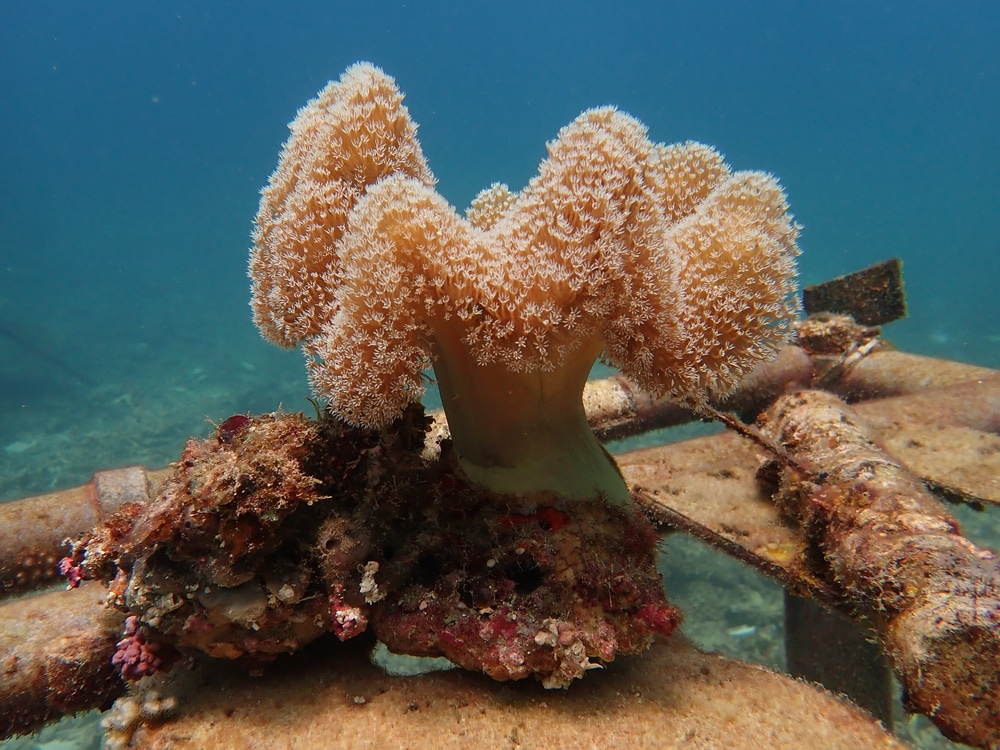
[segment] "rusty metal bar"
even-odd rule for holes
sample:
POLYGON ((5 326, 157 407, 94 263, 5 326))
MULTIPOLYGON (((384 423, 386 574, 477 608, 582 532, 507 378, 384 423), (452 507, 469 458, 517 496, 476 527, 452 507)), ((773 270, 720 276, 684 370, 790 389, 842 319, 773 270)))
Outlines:
MULTIPOLYGON (((779 512, 755 481, 762 457, 761 449, 729 432, 635 451, 617 457, 618 463, 637 500, 662 522, 681 529, 778 580, 792 591, 836 602, 802 559, 808 542, 779 512)), ((987 380, 855 405, 854 409, 875 432, 880 442, 900 452, 904 465, 916 455, 914 463, 919 465, 921 447, 912 444, 923 429, 946 434, 953 430, 977 435, 977 439, 950 445, 950 453, 937 455, 933 466, 922 466, 940 477, 950 466, 964 468, 965 493, 974 498, 988 501, 1000 476, 991 469, 997 457, 980 449, 997 437, 963 425, 964 421, 985 428, 1000 418, 1000 376, 987 380), (984 468, 985 475, 976 479, 976 464, 984 468), (928 425, 915 424, 922 415, 928 419, 928 425), (979 408, 967 408, 970 399, 979 408)))
POLYGON ((858 415, 836 397, 823 391, 805 391, 779 398, 765 418, 765 433, 784 449, 795 464, 782 460, 776 502, 799 522, 812 545, 807 560, 857 617, 866 617, 874 626, 904 688, 907 707, 925 714, 951 739, 986 748, 1000 745, 1000 561, 993 551, 979 548, 960 534, 958 524, 914 476, 877 446, 858 415))
MULTIPOLYGON (((873 352, 845 370, 838 379, 824 388, 852 403, 874 399, 916 393, 932 389, 992 378, 998 375, 998 370, 957 362, 887 349, 873 352)), ((829 365, 831 358, 815 357, 816 369, 822 373, 829 365)))
POLYGON ((123 504, 129 502, 143 502, 156 493, 171 470, 150 471, 137 466, 97 472, 87 484, 74 488, 12 502, 0 504, 0 527, 5 531, 0 537, 0 597, 37 588, 52 583, 58 575, 57 563, 66 553, 63 543, 66 538, 77 535, 107 519, 123 504))
POLYGON ((104 606, 105 587, 97 582, 85 582, 75 591, 57 590, 9 600, 0 604, 0 738, 30 732, 61 716, 92 708, 107 708, 124 690, 124 685, 112 667, 111 658, 122 627, 123 615, 104 606))
MULTIPOLYGON (((755 445, 730 433, 639 451, 619 457, 619 464, 638 501, 660 520, 693 535, 779 581, 787 589, 843 610, 853 607, 843 590, 844 570, 832 578, 821 555, 828 552, 830 540, 814 531, 805 532, 782 515, 757 483, 762 451, 755 445)), ((949 612, 957 619, 982 615, 983 630, 960 630, 957 641, 968 635, 968 648, 983 648, 984 654, 963 653, 960 645, 948 640, 950 666, 960 677, 970 674, 967 662, 979 657, 979 664, 1000 654, 998 627, 989 601, 996 596, 996 574, 978 568, 980 562, 989 568, 992 553, 982 550, 967 555, 970 566, 939 573, 963 590, 942 594, 941 602, 951 602, 958 614, 944 606, 933 613, 944 622, 949 612)), ((930 417, 946 425, 964 420, 986 428, 997 418, 995 408, 964 409, 965 399, 989 406, 1000 386, 997 378, 979 383, 964 384, 894 399, 857 405, 866 422, 892 428, 894 414, 920 414, 935 403, 941 412, 930 411, 930 417)), ((966 742, 984 742, 962 722, 942 717, 952 703, 921 692, 925 685, 903 666, 907 659, 897 656, 896 665, 906 683, 912 705, 929 714, 937 713, 946 730, 966 742)), ((894 463, 897 479, 931 516, 947 514, 902 467, 894 463)), ((875 619, 882 624, 881 632, 891 653, 904 654, 912 629, 892 630, 897 624, 875 619)), ((890 593, 907 586, 906 577, 889 556, 881 555, 890 569, 877 583, 890 593)), ((821 432, 842 425, 839 415, 816 421, 815 431, 823 433, 819 443, 830 448, 845 444, 846 437, 821 432)), ((996 714, 1000 696, 986 689, 979 691, 983 712, 996 714)), ((954 562, 973 547, 970 542, 952 534, 954 554, 948 553, 947 560, 954 562)), ((885 604, 875 603, 862 612, 854 605, 853 612, 877 619, 885 604)), ((942 668, 933 660, 919 662, 919 672, 925 677, 942 668)), ((950 692, 957 696, 977 695, 976 688, 957 684, 950 692)), ((836 463, 826 457, 810 460, 827 471, 837 471, 836 463)), ((794 433, 798 442, 810 442, 810 430, 802 429, 794 433)), ((892 461, 883 454, 872 454, 873 466, 892 461)), ((987 675, 1000 666, 989 661, 982 667, 987 675)), ((863 498, 872 495, 868 487, 858 491, 863 498)))
POLYGON ((784 611, 786 670, 790 674, 822 685, 831 692, 848 696, 854 703, 868 711, 891 730, 893 726, 894 687, 890 668, 874 633, 864 625, 811 599, 793 595, 786 590, 784 596, 784 611))
MULTIPOLYGON (((601 441, 617 440, 651 430, 683 424, 699 418, 689 410, 679 406, 668 399, 653 399, 621 376, 613 376, 605 379, 587 382, 583 399, 590 426, 601 441)), ((758 368, 747 376, 733 394, 712 404, 716 409, 748 415, 752 419, 779 394, 791 388, 809 385, 815 371, 808 355, 798 346, 783 347, 776 359, 758 368)))
MULTIPOLYGON (((967 364, 884 349, 872 351, 845 369, 826 389, 852 402, 917 393, 931 389, 994 378, 1000 375, 997 370, 967 364)), ((602 441, 617 440, 651 430, 684 424, 699 417, 666 399, 652 399, 619 375, 588 382, 584 394, 584 402, 591 427, 602 441)), ((751 420, 780 394, 792 389, 811 385, 817 373, 825 373, 839 358, 826 356, 809 357, 799 346, 784 347, 776 360, 760 367, 748 376, 733 395, 712 405, 717 410, 735 412, 751 420)))

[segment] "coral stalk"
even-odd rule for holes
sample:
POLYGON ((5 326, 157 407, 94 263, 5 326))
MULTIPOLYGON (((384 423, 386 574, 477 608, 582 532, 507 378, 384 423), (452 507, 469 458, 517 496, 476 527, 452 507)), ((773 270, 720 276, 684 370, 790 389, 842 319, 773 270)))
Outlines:
POLYGON ((440 355, 434 366, 449 429, 461 455, 463 472, 467 478, 498 493, 513 494, 525 491, 551 492, 574 498, 602 496, 619 503, 629 498, 623 479, 588 426, 581 396, 591 367, 599 352, 592 347, 576 349, 562 366, 552 372, 512 372, 503 364, 478 365, 470 359, 461 346, 443 348, 438 337, 440 355))

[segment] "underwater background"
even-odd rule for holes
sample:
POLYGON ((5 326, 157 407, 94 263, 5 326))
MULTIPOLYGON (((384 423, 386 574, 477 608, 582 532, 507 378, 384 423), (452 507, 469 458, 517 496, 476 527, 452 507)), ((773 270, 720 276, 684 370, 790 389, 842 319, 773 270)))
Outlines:
MULTIPOLYGON (((494 180, 519 190, 536 171, 547 141, 584 109, 611 103, 644 121, 654 142, 697 140, 716 146, 735 169, 766 169, 780 178, 802 230, 801 281, 813 284, 896 255, 903 259, 911 315, 887 328, 884 336, 908 351, 1000 367, 1000 134, 1000 4, 994 0, 793 2, 789 0, 673 2, 220 2, 34 0, 0 5, 0 502, 82 483, 97 469, 133 464, 160 467, 177 458, 188 435, 203 436, 232 413, 311 409, 302 356, 264 343, 251 322, 246 271, 249 237, 259 198, 297 109, 354 61, 369 59, 398 80, 441 193, 460 209, 494 180)), ((749 615, 728 616, 718 629, 747 645, 759 632, 749 615)), ((691 586, 709 586, 717 563, 692 548, 691 586)), ((753 656, 766 660, 781 636, 772 631, 753 656)), ((983 519, 979 537, 996 547, 1000 532, 983 519)))

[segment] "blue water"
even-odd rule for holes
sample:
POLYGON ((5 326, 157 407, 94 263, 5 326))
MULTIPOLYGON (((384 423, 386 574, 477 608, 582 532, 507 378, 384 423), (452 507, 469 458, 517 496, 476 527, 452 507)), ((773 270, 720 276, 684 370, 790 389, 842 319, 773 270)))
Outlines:
POLYGON ((996 292, 1000 193, 1000 4, 994 0, 807 3, 775 0, 681 3, 511 2, 165 2, 34 0, 0 7, 0 500, 83 482, 95 468, 133 463, 161 466, 177 456, 187 434, 201 434, 233 412, 310 408, 301 356, 264 344, 251 323, 245 269, 252 218, 293 115, 318 89, 358 59, 372 60, 398 79, 443 195, 461 208, 483 187, 498 179, 519 188, 533 175, 547 140, 584 108, 611 103, 644 120, 654 141, 700 140, 718 146, 734 167, 765 169, 780 177, 802 226, 802 281, 816 282, 897 254, 904 259, 912 316, 888 329, 887 337, 912 350, 1000 366, 1000 319, 996 292))

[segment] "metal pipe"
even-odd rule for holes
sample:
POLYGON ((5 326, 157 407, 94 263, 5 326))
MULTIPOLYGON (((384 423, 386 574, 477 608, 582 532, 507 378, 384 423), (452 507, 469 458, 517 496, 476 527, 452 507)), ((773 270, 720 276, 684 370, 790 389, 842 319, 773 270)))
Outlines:
POLYGON ((150 471, 138 466, 96 472, 91 481, 81 486, 0 505, 0 527, 5 531, 0 537, 0 597, 41 587, 53 583, 58 575, 58 562, 66 553, 65 540, 97 525, 107 519, 122 505, 128 502, 143 502, 157 493, 171 470, 150 471))
POLYGON ((766 414, 764 433, 785 450, 793 463, 780 459, 780 482, 774 501, 801 524, 811 544, 814 568, 843 598, 856 617, 866 618, 872 623, 903 686, 907 707, 928 716, 950 739, 982 747, 1000 746, 1000 579, 1000 561, 992 551, 978 547, 960 534, 958 524, 917 478, 877 446, 856 413, 833 394, 813 390, 780 397, 766 414))
POLYGON ((35 731, 46 723, 65 715, 92 708, 107 708, 115 698, 124 692, 124 684, 112 667, 111 658, 121 631, 124 615, 104 606, 105 587, 97 582, 85 582, 73 592, 58 590, 6 601, 0 604, 0 738, 35 731))

